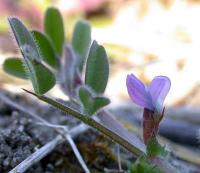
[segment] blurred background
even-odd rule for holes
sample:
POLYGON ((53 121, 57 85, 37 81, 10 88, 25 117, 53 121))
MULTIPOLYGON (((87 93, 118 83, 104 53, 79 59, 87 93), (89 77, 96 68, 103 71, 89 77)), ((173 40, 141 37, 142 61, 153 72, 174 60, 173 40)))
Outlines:
MULTIPOLYGON (((131 101, 127 93, 126 84, 126 78, 127 74, 133 73, 146 83, 149 83, 156 75, 167 75, 171 80, 172 86, 165 103, 169 106, 166 110, 166 115, 160 129, 160 134, 166 138, 160 138, 164 144, 169 144, 176 156, 180 159, 199 166, 200 162, 199 152, 200 136, 199 123, 200 125, 200 21, 200 0, 28 0, 0 0, 0 66, 7 57, 21 57, 10 30, 7 20, 7 16, 16 16, 22 20, 29 29, 43 30, 43 23, 44 13, 48 6, 52 6, 56 7, 61 11, 64 20, 66 37, 66 42, 71 42, 71 38, 74 25, 78 19, 83 18, 89 21, 92 27, 92 38, 105 46, 111 65, 109 82, 106 91, 106 95, 112 100, 110 110, 114 111, 114 115, 130 129, 139 135, 141 132, 140 128, 142 116, 142 110, 137 108, 131 101), (188 147, 183 149, 183 145, 188 147)), ((33 89, 29 82, 7 75, 0 67, 0 88, 5 88, 10 91, 15 92, 23 92, 21 88, 33 89)), ((51 94, 57 97, 63 97, 63 94, 59 92, 58 88, 54 87, 51 94)), ((57 121, 57 116, 53 120, 57 121)))
MULTIPOLYGON (((113 103, 125 103, 129 101, 125 84, 126 74, 133 73, 148 83, 155 75, 166 75, 172 80, 172 87, 166 101, 166 104, 175 106, 182 105, 200 106, 200 90, 199 86, 200 82, 200 24, 198 20, 200 17, 200 0, 29 0, 0 0, 0 63, 2 64, 5 58, 12 56, 20 56, 16 46, 11 35, 7 20, 7 16, 18 16, 31 29, 42 29, 43 25, 43 15, 46 8, 50 6, 54 6, 60 9, 64 17, 65 28, 67 37, 66 40, 70 41, 73 27, 76 20, 80 18, 86 18, 92 24, 92 37, 105 46, 111 62, 111 68, 109 84, 106 93, 112 99, 113 103)), ((13 82, 20 86, 14 89, 16 91, 28 83, 7 75, 0 70, 0 85, 12 90, 13 82)))

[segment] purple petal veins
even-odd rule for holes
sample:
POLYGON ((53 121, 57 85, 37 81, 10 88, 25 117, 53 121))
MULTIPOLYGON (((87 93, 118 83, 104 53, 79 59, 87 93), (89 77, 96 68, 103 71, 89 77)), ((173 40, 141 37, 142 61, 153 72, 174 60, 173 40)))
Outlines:
POLYGON ((153 79, 151 83, 147 86, 144 85, 137 77, 132 74, 130 75, 128 75, 126 81, 127 88, 129 95, 134 103, 145 108, 149 109, 153 111, 161 112, 163 108, 163 103, 165 98, 169 91, 171 84, 170 80, 168 77, 162 76, 158 76, 153 79))
POLYGON ((126 81, 127 89, 130 97, 134 103, 142 107, 149 108, 147 109, 154 110, 153 104, 152 103, 148 96, 147 92, 146 91, 146 87, 137 77, 132 74, 130 75, 128 75, 126 81))

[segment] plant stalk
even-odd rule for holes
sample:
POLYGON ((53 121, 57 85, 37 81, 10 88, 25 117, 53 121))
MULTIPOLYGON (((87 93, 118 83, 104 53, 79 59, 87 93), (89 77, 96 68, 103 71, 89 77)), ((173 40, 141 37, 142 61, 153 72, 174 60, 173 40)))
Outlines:
POLYGON ((45 96, 40 96, 25 89, 23 90, 33 95, 39 99, 55 107, 80 120, 86 124, 96 129, 101 132, 105 135, 109 137, 124 147, 131 152, 137 157, 138 157, 145 154, 141 149, 136 147, 125 140, 120 136, 114 132, 112 131, 108 128, 99 123, 90 117, 90 116, 82 114, 74 110, 73 109, 66 106, 50 98, 45 96))

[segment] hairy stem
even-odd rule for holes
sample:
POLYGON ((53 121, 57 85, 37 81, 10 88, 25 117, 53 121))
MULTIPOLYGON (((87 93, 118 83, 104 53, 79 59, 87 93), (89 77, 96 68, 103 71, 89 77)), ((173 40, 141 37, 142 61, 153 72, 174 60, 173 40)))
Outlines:
POLYGON ((138 157, 144 154, 145 154, 141 149, 131 144, 127 141, 125 140, 120 136, 114 132, 112 131, 108 128, 104 126, 88 116, 80 113, 50 98, 49 97, 36 95, 36 94, 24 89, 24 91, 25 91, 35 96, 39 99, 55 107, 80 120, 86 124, 96 129, 112 139, 116 142, 118 143, 134 154, 137 158, 138 157))
MULTIPOLYGON (((80 120, 86 124, 96 129, 112 139, 116 142, 124 147, 129 151, 133 153, 136 157, 141 157, 139 156, 145 155, 145 153, 142 149, 131 144, 126 140, 122 137, 115 133, 115 132, 104 126, 88 116, 80 113, 58 102, 50 98, 49 97, 36 95, 36 94, 24 89, 24 91, 28 92, 28 93, 33 95, 39 99, 51 105, 80 120)), ((171 165, 165 160, 162 159, 158 157, 159 163, 156 161, 152 161, 152 163, 157 164, 160 169, 164 171, 164 173, 181 173, 171 165)))

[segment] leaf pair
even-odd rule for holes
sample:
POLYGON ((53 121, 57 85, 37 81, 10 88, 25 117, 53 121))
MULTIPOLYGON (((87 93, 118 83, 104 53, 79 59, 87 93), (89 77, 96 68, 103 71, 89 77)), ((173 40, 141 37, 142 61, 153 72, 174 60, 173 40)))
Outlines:
POLYGON ((54 75, 42 62, 43 61, 53 68, 57 69, 59 65, 57 57, 62 55, 63 48, 64 42, 64 27, 61 14, 57 9, 52 7, 47 9, 45 16, 44 28, 47 35, 43 34, 38 31, 29 32, 27 28, 23 24, 21 21, 13 17, 8 19, 13 33, 19 47, 24 58, 24 60, 17 58, 13 58, 7 59, 4 63, 4 70, 10 74, 25 79, 30 79, 32 83, 34 89, 37 94, 41 95, 45 93, 53 87, 56 83, 56 79, 54 75))
POLYGON ((36 93, 40 95, 45 93, 46 92, 54 86, 56 80, 54 75, 42 62, 41 56, 32 35, 28 30, 23 24, 21 21, 16 18, 13 17, 8 19, 10 25, 13 32, 18 45, 24 58, 24 60, 18 59, 12 58, 14 59, 8 59, 4 64, 4 69, 11 74, 13 74, 16 76, 21 77, 25 79, 28 77, 31 81, 33 86, 36 93), (22 68, 24 65, 25 69, 22 68), (11 68, 14 67, 18 69, 11 68))
POLYGON ((84 21, 80 21, 76 23, 72 39, 72 47, 78 57, 79 61, 79 68, 81 73, 85 63, 86 63, 85 80, 85 84, 92 88, 96 93, 102 94, 104 91, 106 87, 108 79, 109 71, 109 64, 106 52, 103 46, 99 45, 96 41, 93 41, 91 46, 89 47, 91 40, 91 28, 89 24, 84 21))
POLYGON ((83 108, 83 113, 87 115, 91 115, 90 116, 97 112, 99 109, 109 104, 110 102, 110 100, 108 98, 99 96, 95 96, 92 92, 92 91, 85 87, 80 87, 79 90, 79 98, 82 104, 83 108))
POLYGON ((65 40, 65 36, 63 20, 61 15, 58 9, 54 8, 55 7, 51 7, 47 9, 45 13, 44 26, 44 32, 46 33, 42 33, 38 31, 32 31, 33 36, 37 45, 43 60, 49 65, 55 69, 58 69, 59 65, 59 57, 60 59, 63 53, 63 49, 65 40))
MULTIPOLYGON (((67 66, 63 65, 62 64, 60 68, 61 56, 63 54, 64 40, 64 28, 61 14, 57 9, 53 8, 48 8, 45 14, 45 19, 44 26, 45 34, 38 31, 29 32, 22 22, 16 18, 9 18, 9 22, 14 35, 23 56, 24 60, 17 58, 13 58, 7 59, 4 63, 4 70, 10 74, 25 79, 29 78, 32 82, 35 92, 40 95, 45 93, 55 85, 56 80, 54 75, 48 67, 43 64, 43 61, 54 69, 61 71, 63 71, 62 68, 67 66)), ((65 73, 62 74, 61 78, 66 78, 65 82, 66 82, 65 86, 69 86, 70 90, 74 90, 82 82, 80 79, 79 70, 81 72, 85 62, 86 62, 85 84, 92 88, 96 94, 102 94, 106 87, 108 79, 109 71, 109 66, 107 56, 104 48, 95 41, 92 44, 89 50, 89 46, 91 41, 91 30, 90 25, 86 22, 82 21, 78 21, 75 26, 75 27, 72 39, 72 47, 75 54, 75 66, 73 63, 72 67, 68 65, 68 68, 73 70, 65 69, 65 73), (75 79, 75 83, 78 83, 78 85, 73 84, 75 79), (69 75, 66 73, 70 73, 69 75)))
POLYGON ((59 77, 61 82, 61 86, 64 92, 68 94, 70 97, 74 97, 76 95, 76 91, 78 86, 83 84, 81 77, 81 73, 83 69, 84 64, 87 57, 88 49, 90 45, 91 39, 91 28, 89 24, 85 21, 79 20, 75 25, 72 38, 71 45, 69 44, 65 45, 64 48, 62 59, 60 65, 60 70, 59 77))

